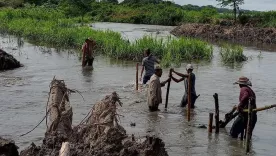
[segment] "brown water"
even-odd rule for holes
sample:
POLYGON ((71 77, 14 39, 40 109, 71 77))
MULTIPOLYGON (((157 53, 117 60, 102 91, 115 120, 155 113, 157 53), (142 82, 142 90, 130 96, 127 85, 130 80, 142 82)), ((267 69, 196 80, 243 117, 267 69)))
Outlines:
MULTIPOLYGON (((184 92, 184 83, 171 83, 168 111, 164 112, 164 105, 160 106, 161 112, 155 113, 149 113, 147 108, 145 91, 134 92, 135 63, 118 61, 99 56, 94 61, 94 70, 88 68, 82 69, 77 54, 71 51, 60 51, 43 47, 39 47, 19 40, 13 37, 1 36, 0 43, 2 48, 13 55, 26 66, 15 70, 0 72, 0 134, 14 139, 21 150, 33 142, 41 144, 46 127, 44 122, 33 132, 23 137, 17 136, 32 129, 44 117, 50 82, 54 77, 64 80, 69 88, 79 90, 85 99, 84 102, 79 94, 72 94, 70 98, 74 113, 74 124, 78 124, 86 115, 94 103, 113 91, 117 91, 124 103, 123 107, 119 109, 119 114, 124 115, 119 119, 129 134, 135 134, 136 138, 142 137, 149 133, 157 135, 164 140, 170 156, 188 155, 233 156, 245 155, 243 141, 231 139, 228 135, 232 122, 224 129, 220 129, 220 134, 208 134, 206 129, 200 129, 193 126, 199 124, 208 124, 208 112, 214 112, 214 101, 212 95, 218 92, 220 103, 221 117, 232 108, 232 106, 238 103, 239 87, 231 84, 240 76, 245 75, 251 79, 257 96, 257 103, 258 107, 275 103, 276 89, 276 69, 276 53, 262 51, 262 58, 258 58, 259 51, 252 48, 245 48, 245 55, 252 56, 250 60, 242 65, 226 66, 220 63, 219 56, 215 47, 214 58, 211 62, 195 63, 196 85, 197 94, 201 94, 196 103, 197 108, 192 114, 192 121, 188 124, 185 109, 177 107, 184 92), (137 127, 130 127, 130 122, 135 122, 137 127)), ((274 156, 276 151, 276 136, 275 132, 276 126, 276 116, 275 109, 258 113, 258 121, 253 134, 252 155, 261 155, 274 156)), ((156 26, 103 23, 96 23, 95 28, 103 27, 118 31, 129 29, 127 35, 131 38, 142 36, 142 33, 146 33, 154 27, 156 32, 160 28, 156 26)), ((161 27, 161 34, 167 34, 171 27, 161 27)), ((164 69, 163 80, 168 74, 168 69, 164 69)), ((184 72, 185 62, 182 67, 175 69, 184 72)), ((165 98, 166 88, 163 88, 163 102, 165 98)))

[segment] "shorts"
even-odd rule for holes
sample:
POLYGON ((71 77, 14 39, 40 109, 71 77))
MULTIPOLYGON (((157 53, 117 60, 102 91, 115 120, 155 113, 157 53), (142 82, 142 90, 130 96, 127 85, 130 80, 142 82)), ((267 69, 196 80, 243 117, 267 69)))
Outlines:
POLYGON ((146 84, 150 79, 152 75, 148 76, 145 75, 143 78, 143 84, 146 84))
MULTIPOLYGON (((182 98, 180 105, 180 107, 186 107, 186 106, 188 103, 188 98, 187 93, 185 93, 182 98)), ((192 109, 195 108, 195 102, 197 98, 197 96, 193 94, 191 96, 191 107, 192 109)))
POLYGON ((92 66, 93 64, 94 58, 93 57, 91 58, 86 58, 84 64, 85 67, 86 65, 87 64, 89 65, 87 66, 92 66))
MULTIPOLYGON (((248 119, 248 114, 246 113, 242 113, 244 114, 239 114, 239 115, 235 121, 234 122, 232 126, 230 132, 230 136, 231 134, 232 138, 237 138, 239 134, 247 134, 245 133, 244 132, 245 129, 246 131, 248 119)), ((252 122, 251 135, 253 131, 256 123, 257 121, 257 117, 256 113, 253 113, 252 116, 252 122)), ((242 138, 245 136, 241 136, 242 138)))

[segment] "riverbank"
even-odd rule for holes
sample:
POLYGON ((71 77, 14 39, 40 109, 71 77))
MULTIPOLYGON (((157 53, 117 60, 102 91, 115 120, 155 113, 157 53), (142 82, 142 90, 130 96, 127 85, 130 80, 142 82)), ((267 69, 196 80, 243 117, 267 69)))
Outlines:
POLYGON ((85 39, 90 37, 97 42, 97 52, 108 56, 112 58, 137 61, 141 61, 143 57, 143 51, 147 48, 151 49, 151 52, 159 58, 160 58, 163 66, 178 65, 184 60, 211 60, 213 56, 213 49, 211 44, 197 39, 185 38, 176 39, 168 36, 166 40, 157 38, 152 36, 145 36, 132 42, 123 39, 120 33, 108 30, 104 31, 99 30, 95 30, 85 25, 81 26, 77 23, 76 18, 66 18, 65 14, 62 11, 58 10, 40 7, 30 7, 32 8, 16 9, 5 9, 0 11, 0 31, 3 33, 13 34, 24 38, 42 45, 46 44, 55 47, 75 48, 80 49, 85 39))
POLYGON ((259 43, 272 44, 276 44, 276 28, 262 28, 247 26, 240 26, 242 25, 232 26, 213 25, 207 24, 184 24, 182 25, 177 27, 173 30, 170 32, 174 35, 180 37, 190 37, 201 38, 214 41, 221 42, 221 40, 234 42, 243 43, 259 43))

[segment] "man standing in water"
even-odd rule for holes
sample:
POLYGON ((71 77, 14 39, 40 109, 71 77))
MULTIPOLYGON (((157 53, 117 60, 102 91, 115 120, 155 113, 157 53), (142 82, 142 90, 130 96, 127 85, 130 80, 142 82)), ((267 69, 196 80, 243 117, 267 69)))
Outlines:
MULTIPOLYGON (((248 114, 249 113, 243 112, 243 110, 248 108, 249 102, 249 98, 251 101, 251 107, 252 109, 256 109, 256 97, 254 91, 249 87, 253 85, 252 84, 247 77, 241 76, 238 81, 233 84, 239 84, 240 87, 239 104, 237 108, 238 113, 239 111, 239 115, 238 117, 234 122, 230 131, 230 135, 234 138, 237 138, 240 133, 243 134, 244 130, 247 128, 248 114)), ((251 135, 252 133, 254 128, 257 121, 257 114, 256 112, 252 112, 252 120, 251 135)))
POLYGON ((147 101, 149 108, 150 111, 152 112, 160 110, 158 109, 158 105, 162 103, 162 96, 161 87, 165 86, 165 84, 171 79, 169 78, 165 81, 161 83, 160 82, 160 78, 162 75, 162 70, 160 66, 156 66, 155 68, 155 72, 151 77, 149 83, 148 93, 147 97, 147 101))
POLYGON ((191 77, 191 108, 194 109, 195 107, 194 105, 196 100, 198 96, 196 94, 195 86, 195 82, 196 78, 194 73, 193 72, 193 66, 190 64, 189 63, 186 67, 187 74, 184 74, 174 71, 174 69, 170 69, 172 70, 172 73, 174 73, 182 78, 178 79, 174 78, 176 77, 171 76, 172 80, 178 83, 184 81, 185 91, 185 92, 182 99, 180 106, 183 107, 185 107, 187 105, 188 101, 187 98, 188 100, 188 80, 187 80, 189 76, 190 73, 191 77))
POLYGON ((93 52, 96 45, 96 42, 93 40, 89 38, 88 37, 85 41, 85 42, 82 48, 83 56, 82 65, 83 67, 87 65, 88 63, 88 66, 92 66, 93 64, 94 59, 93 52))
POLYGON ((143 84, 146 84, 151 77, 155 72, 154 67, 155 62, 159 64, 159 61, 151 54, 150 49, 146 49, 144 55, 146 56, 142 61, 142 67, 143 65, 141 72, 140 81, 141 81, 144 70, 145 70, 145 74, 143 78, 143 84))

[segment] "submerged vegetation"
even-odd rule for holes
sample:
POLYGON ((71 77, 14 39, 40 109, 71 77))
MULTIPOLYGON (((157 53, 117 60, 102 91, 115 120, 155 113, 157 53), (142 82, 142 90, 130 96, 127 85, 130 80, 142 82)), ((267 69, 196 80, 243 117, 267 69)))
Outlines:
POLYGON ((238 63, 248 60, 248 57, 243 54, 243 47, 238 45, 233 45, 225 43, 220 46, 221 47, 220 50, 220 54, 223 62, 226 63, 238 63))
POLYGON ((213 50, 211 45, 206 42, 195 39, 183 38, 178 39, 170 37, 165 40, 150 36, 146 36, 131 43, 128 41, 123 39, 119 32, 94 30, 86 26, 82 26, 78 23, 80 18, 66 18, 66 15, 62 11, 43 7, 29 7, 22 9, 2 9, 0 12, 0 31, 3 33, 9 33, 37 42, 44 44, 49 44, 53 46, 79 48, 87 37, 90 37, 97 41, 98 47, 97 51, 113 58, 133 60, 140 60, 143 56, 143 50, 146 48, 150 48, 153 53, 158 57, 161 58, 164 66, 169 66, 171 63, 178 64, 183 60, 211 60, 213 50))

